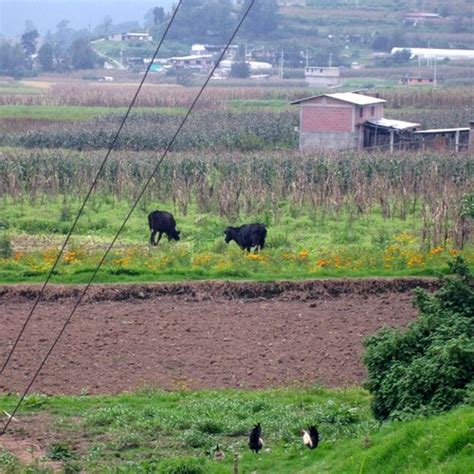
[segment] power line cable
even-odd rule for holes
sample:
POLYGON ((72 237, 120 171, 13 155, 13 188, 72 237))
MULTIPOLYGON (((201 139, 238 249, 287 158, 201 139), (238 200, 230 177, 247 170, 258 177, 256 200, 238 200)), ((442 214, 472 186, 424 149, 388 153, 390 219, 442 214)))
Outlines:
POLYGON ((180 0, 174 11, 151 60, 146 70, 134 96, 107 151, 105 156, 80 208, 72 225, 60 250, 34 303, 32 308, 21 329, 0 371, 0 375, 3 373, 11 358, 32 316, 44 293, 45 289, 51 278, 61 258, 73 232, 96 185, 101 174, 104 169, 110 155, 117 142, 118 138, 133 107, 149 72, 169 30, 181 5, 183 0, 180 0))
POLYGON ((62 335, 65 331, 71 319, 82 300, 85 294, 88 290, 109 253, 129 219, 165 158, 172 147, 177 137, 187 120, 197 102, 201 96, 215 71, 219 65, 225 54, 255 2, 255 0, 251 0, 247 8, 234 31, 211 70, 206 80, 203 84, 173 136, 157 163, 142 189, 138 195, 116 234, 95 269, 85 288, 80 295, 60 331, 34 375, 11 414, 11 416, 7 421, 0 434, 3 435, 21 405, 23 401, 62 335))

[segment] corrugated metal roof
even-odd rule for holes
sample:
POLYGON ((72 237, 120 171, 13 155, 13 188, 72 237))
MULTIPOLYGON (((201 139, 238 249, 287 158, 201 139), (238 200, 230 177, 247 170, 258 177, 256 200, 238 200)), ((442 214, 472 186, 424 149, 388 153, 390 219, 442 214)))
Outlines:
POLYGON ((447 133, 452 133, 458 131, 462 132, 466 132, 470 131, 470 128, 466 127, 461 127, 459 128, 455 128, 437 129, 433 129, 423 130, 415 132, 415 133, 420 134, 428 134, 447 133))
POLYGON ((379 103, 384 103, 387 101, 378 98, 365 95, 359 94, 352 92, 346 92, 344 93, 323 94, 305 98, 295 101, 291 102, 292 105, 301 103, 310 100, 321 97, 328 97, 357 105, 371 105, 379 103))
POLYGON ((368 120, 367 122, 372 125, 377 127, 391 129, 400 130, 404 130, 420 126, 420 124, 391 119, 383 118, 373 120, 368 120))
POLYGON ((173 60, 177 61, 182 60, 192 60, 205 59, 209 59, 213 57, 213 55, 211 54, 203 54, 199 55, 192 55, 177 57, 170 57, 169 60, 173 60))

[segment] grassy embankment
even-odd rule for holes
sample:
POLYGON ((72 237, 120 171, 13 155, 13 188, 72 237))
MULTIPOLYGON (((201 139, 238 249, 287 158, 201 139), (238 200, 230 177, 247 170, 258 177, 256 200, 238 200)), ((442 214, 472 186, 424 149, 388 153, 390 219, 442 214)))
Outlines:
MULTIPOLYGON (((378 423, 371 417, 368 394, 361 389, 337 390, 311 388, 256 391, 226 391, 176 392, 145 391, 114 396, 45 397, 33 394, 26 399, 20 420, 28 434, 28 423, 43 423, 41 433, 51 433, 45 447, 49 457, 63 460, 69 468, 106 472, 119 472, 224 473, 232 470, 233 452, 239 453, 239 472, 306 473, 322 472, 367 473, 394 472, 427 473, 466 473, 472 456, 474 413, 473 407, 462 407, 445 414, 403 422, 378 423), (266 450, 255 456, 246 446, 248 430, 258 421, 262 423, 266 450), (321 445, 314 451, 307 450, 301 443, 299 431, 310 423, 317 424, 321 434, 321 445), (223 463, 218 463, 208 456, 217 443, 227 455, 223 463)), ((10 454, 0 452, 0 470, 14 472, 19 462, 10 454)), ((0 410, 11 410, 16 397, 2 396, 0 400, 0 410)))

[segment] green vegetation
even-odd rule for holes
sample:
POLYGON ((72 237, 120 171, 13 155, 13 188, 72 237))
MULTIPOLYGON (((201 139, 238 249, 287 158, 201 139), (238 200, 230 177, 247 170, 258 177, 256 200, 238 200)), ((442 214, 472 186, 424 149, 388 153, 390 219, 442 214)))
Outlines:
POLYGON ((449 265, 455 275, 444 279, 441 289, 434 296, 420 289, 416 294, 415 305, 420 311, 420 317, 403 332, 398 329, 386 329, 368 339, 366 346, 365 362, 368 368, 368 377, 367 386, 374 396, 373 405, 374 414, 378 419, 401 418, 421 413, 428 414, 447 410, 474 394, 474 284, 474 280, 463 260, 459 257, 449 265))
MULTIPOLYGON (((21 419, 35 424, 33 415, 44 415, 37 421, 50 420, 56 434, 49 441, 47 451, 49 458, 62 460, 69 469, 106 472, 163 472, 226 473, 232 470, 234 452, 239 454, 239 472, 269 472, 273 473, 312 472, 379 473, 382 464, 385 472, 449 473, 464 472, 472 453, 474 411, 472 407, 462 407, 441 416, 419 419, 406 423, 394 422, 381 425, 370 415, 370 400, 366 392, 356 389, 335 391, 315 387, 306 389, 283 389, 259 391, 229 390, 192 392, 188 391, 168 392, 144 390, 138 393, 109 396, 46 397, 33 394, 26 398, 21 419), (256 456, 246 446, 248 429, 258 420, 262 423, 266 450, 256 456), (321 445, 314 451, 307 450, 301 442, 300 430, 311 423, 317 424, 321 434, 321 445), (212 459, 212 453, 217 443, 226 454, 225 460, 220 464, 212 459)), ((6 453, 0 453, 0 469, 13 471, 16 460, 6 453)), ((0 399, 0 410, 10 410, 17 397, 3 395, 0 399)))
MULTIPOLYGON (((242 150, 289 147, 296 147, 296 134, 294 130, 298 115, 297 110, 279 112, 280 111, 249 111, 244 114, 228 111, 196 112, 190 117, 175 143, 174 151, 215 147, 242 150)), ((124 114, 113 114, 83 123, 64 123, 59 126, 53 126, 46 130, 42 128, 23 132, 7 134, 0 137, 0 145, 19 146, 30 148, 73 148, 77 149, 90 148, 106 148, 111 143, 124 114)), ((130 116, 130 120, 124 128, 116 145, 116 149, 124 148, 137 151, 144 150, 158 150, 166 148, 183 117, 150 111, 148 112, 135 112, 130 116)))
MULTIPOLYGON (((2 120, 13 119, 28 119, 41 120, 64 121, 83 121, 93 119, 103 115, 116 114, 120 114, 124 115, 127 109, 123 107, 109 108, 111 107, 79 106, 43 106, 39 105, 35 106, 21 105, 5 105, 0 107, 0 115, 2 120)), ((180 114, 185 110, 181 108, 176 108, 172 109, 168 108, 155 108, 154 111, 160 114, 180 114)), ((147 109, 138 108, 134 109, 135 113, 143 112, 147 109)))
MULTIPOLYGON (((164 163, 131 219, 99 277, 101 281, 139 281, 220 278, 266 279, 382 275, 431 275, 438 271, 446 271, 449 258, 461 250, 469 264, 473 264, 472 245, 467 241, 470 216, 464 210, 472 179, 472 163, 466 155, 378 154, 348 153, 340 156, 294 157, 287 152, 248 154, 206 152, 202 154, 174 154, 164 163), (259 255, 244 255, 234 243, 225 246, 222 233, 227 226, 246 222, 264 222, 269 229, 266 249, 259 255), (147 214, 157 208, 173 211, 182 234, 182 241, 168 243, 165 237, 158 247, 149 252, 147 214), (441 188, 444 207, 439 208, 441 188)), ((0 225, 12 241, 13 255, 0 261, 0 278, 4 281, 38 281, 45 276, 55 258, 61 237, 68 232, 88 185, 92 180, 103 153, 54 152, 5 148, 0 154, 0 187, 3 197, 0 225)), ((88 278, 106 244, 116 232, 131 203, 156 163, 156 154, 117 152, 108 162, 101 180, 75 231, 73 241, 56 276, 57 281, 78 282, 88 278)))
MULTIPOLYGON (((4 82, 0 81, 0 96, 9 95, 32 94, 40 94, 41 90, 37 88, 23 85, 21 82, 4 82)), ((3 113, 1 116, 3 117, 3 113)))

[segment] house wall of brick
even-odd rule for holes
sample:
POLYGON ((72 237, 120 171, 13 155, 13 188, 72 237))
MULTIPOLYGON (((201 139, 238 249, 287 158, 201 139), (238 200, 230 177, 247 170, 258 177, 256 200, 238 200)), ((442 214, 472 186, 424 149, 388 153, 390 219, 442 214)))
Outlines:
POLYGON ((321 131, 334 132, 353 132, 353 116, 352 107, 338 106, 327 107, 314 105, 309 105, 307 106, 302 106, 301 125, 300 127, 302 131, 309 132, 317 132, 321 131))
POLYGON ((360 106, 356 106, 355 111, 355 125, 361 124, 368 120, 373 120, 383 118, 384 114, 384 108, 383 104, 373 104, 375 105, 360 106))

